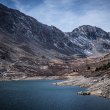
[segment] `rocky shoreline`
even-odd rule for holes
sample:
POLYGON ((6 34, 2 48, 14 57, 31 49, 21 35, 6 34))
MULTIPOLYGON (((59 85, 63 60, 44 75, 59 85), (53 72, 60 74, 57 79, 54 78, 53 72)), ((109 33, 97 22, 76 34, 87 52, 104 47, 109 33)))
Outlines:
POLYGON ((102 77, 91 77, 87 78, 83 76, 73 76, 68 79, 68 80, 60 82, 57 82, 56 85, 61 86, 78 86, 87 88, 87 91, 91 94, 89 95, 93 95, 100 96, 106 98, 110 98, 110 80, 109 79, 106 75, 102 77))
MULTIPOLYGON (((24 77, 12 79, 4 78, 0 78, 0 81, 14 81, 29 80, 63 80, 60 82, 55 81, 57 82, 53 84, 56 84, 54 85, 61 86, 78 86, 87 88, 87 91, 84 91, 84 95, 86 94, 86 92, 90 94, 88 95, 94 95, 106 98, 110 98, 110 80, 108 76, 106 75, 102 77, 89 77, 89 78, 79 75, 75 75, 77 76, 44 76, 28 77, 24 77)), ((80 92, 79 90, 78 95, 83 95, 83 93, 81 90, 80 92)))
POLYGON ((68 75, 67 77, 65 76, 61 77, 63 76, 38 76, 34 77, 20 77, 11 79, 9 78, 4 77, 6 78, 0 78, 0 81, 15 81, 28 80, 61 80, 68 79, 68 75))

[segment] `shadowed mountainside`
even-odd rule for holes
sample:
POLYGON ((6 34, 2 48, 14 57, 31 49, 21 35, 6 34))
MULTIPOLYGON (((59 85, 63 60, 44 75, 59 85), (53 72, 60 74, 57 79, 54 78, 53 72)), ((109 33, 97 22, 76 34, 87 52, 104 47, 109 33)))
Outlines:
POLYGON ((1 77, 3 77, 10 76, 7 78, 12 78, 17 76, 24 77, 31 76, 48 75, 46 76, 53 75, 62 75, 71 70, 67 69, 69 68, 70 62, 68 63, 69 59, 76 59, 80 57, 94 56, 99 56, 102 54, 109 53, 110 49, 110 33, 106 32, 103 30, 97 27, 86 25, 81 26, 75 29, 71 32, 66 33, 53 26, 49 26, 41 23, 35 19, 20 12, 20 11, 13 9, 11 9, 1 4, 0 5, 0 63, 0 67, 1 77), (66 59, 68 59, 67 63, 66 59))

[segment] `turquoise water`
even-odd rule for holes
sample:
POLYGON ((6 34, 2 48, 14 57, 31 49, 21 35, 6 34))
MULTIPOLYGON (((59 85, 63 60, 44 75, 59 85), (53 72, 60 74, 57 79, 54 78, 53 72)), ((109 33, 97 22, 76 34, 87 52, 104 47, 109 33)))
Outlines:
POLYGON ((81 96, 76 94, 76 92, 85 90, 84 88, 68 86, 64 87, 56 86, 51 83, 56 82, 55 80, 40 80, 38 81, 18 81, 4 82, 0 82, 0 110, 110 110, 110 100, 94 96, 81 96))

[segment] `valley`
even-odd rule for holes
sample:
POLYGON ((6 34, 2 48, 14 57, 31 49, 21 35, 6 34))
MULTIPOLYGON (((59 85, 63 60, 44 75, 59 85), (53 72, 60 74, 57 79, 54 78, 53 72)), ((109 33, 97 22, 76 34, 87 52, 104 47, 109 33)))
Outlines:
POLYGON ((105 97, 110 99, 110 80, 109 82, 110 76, 110 33, 105 31, 102 29, 95 26, 86 25, 80 26, 76 28, 71 32, 64 32, 54 26, 50 26, 46 25, 27 15, 17 10, 8 8, 0 3, 0 81, 22 80, 43 79, 63 79, 68 80, 57 84, 58 85, 77 85, 83 87, 87 87, 89 91, 93 94, 105 97))

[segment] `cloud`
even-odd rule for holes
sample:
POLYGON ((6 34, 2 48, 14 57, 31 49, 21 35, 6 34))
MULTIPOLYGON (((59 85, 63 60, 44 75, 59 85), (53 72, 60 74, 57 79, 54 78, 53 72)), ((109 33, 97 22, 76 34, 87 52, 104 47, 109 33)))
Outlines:
POLYGON ((107 3, 105 4, 104 0, 94 0, 89 2, 85 2, 88 0, 83 0, 85 1, 84 3, 79 0, 54 0, 44 0, 41 4, 37 5, 36 6, 36 2, 35 5, 30 7, 30 5, 24 5, 16 0, 16 8, 25 13, 35 18, 39 21, 45 24, 52 25, 56 26, 57 27, 66 32, 68 31, 72 31, 75 28, 81 25, 91 25, 100 27, 105 30, 108 31, 110 31, 110 21, 109 23, 110 16, 107 3))

